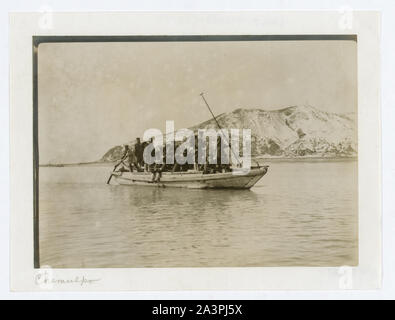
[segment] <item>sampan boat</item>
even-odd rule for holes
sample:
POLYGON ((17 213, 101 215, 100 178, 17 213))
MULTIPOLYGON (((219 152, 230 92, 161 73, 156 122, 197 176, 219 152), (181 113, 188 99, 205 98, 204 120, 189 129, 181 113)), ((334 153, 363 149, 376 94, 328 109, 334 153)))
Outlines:
MULTIPOLYGON (((126 168, 127 167, 123 162, 124 157, 114 168, 107 182, 108 185, 113 177, 117 184, 124 185, 142 185, 160 187, 173 187, 199 189, 249 189, 255 185, 267 172, 269 166, 261 166, 251 167, 247 172, 241 172, 239 168, 224 172, 208 173, 202 171, 192 170, 180 172, 170 172, 166 171, 159 173, 133 171, 115 170, 122 162, 126 168)), ((200 95, 204 101, 219 129, 222 130, 222 128, 214 115, 202 92, 200 95)), ((230 146, 229 141, 226 141, 230 146)))
POLYGON ((248 173, 238 174, 233 172, 213 173, 209 173, 209 174, 198 171, 174 172, 162 172, 159 181, 153 181, 153 173, 149 172, 131 172, 113 171, 112 176, 117 184, 122 185, 142 185, 158 187, 173 187, 199 189, 249 189, 255 185, 266 173, 268 169, 268 166, 263 166, 259 167, 252 167, 248 173))

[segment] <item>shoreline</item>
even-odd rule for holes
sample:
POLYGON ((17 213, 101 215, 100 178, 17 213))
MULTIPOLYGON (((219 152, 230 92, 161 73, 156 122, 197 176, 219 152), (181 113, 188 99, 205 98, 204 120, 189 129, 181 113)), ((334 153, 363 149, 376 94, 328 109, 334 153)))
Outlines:
MULTIPOLYGON (((327 162, 340 161, 358 161, 358 157, 288 157, 290 158, 282 157, 257 157, 252 159, 259 162, 302 162, 304 161, 309 162, 313 161, 322 162, 329 161, 327 162)), ((111 166, 115 165, 118 161, 110 162, 104 162, 98 161, 96 162, 89 162, 73 163, 51 164, 39 164, 39 167, 65 167, 86 166, 111 166)))
POLYGON ((39 167, 55 167, 53 168, 60 167, 65 167, 84 166, 109 166, 114 164, 117 162, 101 162, 97 161, 99 162, 90 162, 72 163, 68 163, 50 164, 39 164, 39 167))
POLYGON ((310 162, 315 161, 320 162, 318 161, 322 162, 329 161, 327 162, 342 161, 358 161, 358 157, 292 157, 288 158, 282 157, 275 158, 277 157, 270 158, 261 157, 257 158, 252 158, 257 161, 278 162, 304 162, 302 161, 310 162))

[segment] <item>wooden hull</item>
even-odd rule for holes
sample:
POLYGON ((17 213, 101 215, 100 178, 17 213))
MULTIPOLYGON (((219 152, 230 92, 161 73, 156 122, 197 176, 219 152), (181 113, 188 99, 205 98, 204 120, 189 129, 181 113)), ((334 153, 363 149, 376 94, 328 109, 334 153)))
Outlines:
POLYGON ((200 172, 179 172, 175 173, 163 172, 159 182, 152 182, 152 173, 142 172, 113 172, 113 179, 117 184, 124 185, 141 185, 157 187, 174 187, 183 188, 206 189, 222 189, 226 188, 233 189, 249 189, 257 183, 267 172, 267 166, 263 167, 253 168, 247 174, 241 175, 237 175, 231 172, 210 174, 204 174, 200 172))

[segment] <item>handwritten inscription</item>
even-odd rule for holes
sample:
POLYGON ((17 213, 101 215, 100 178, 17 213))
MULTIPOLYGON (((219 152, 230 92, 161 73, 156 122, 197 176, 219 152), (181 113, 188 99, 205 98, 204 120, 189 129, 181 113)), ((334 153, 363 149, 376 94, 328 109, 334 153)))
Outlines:
POLYGON ((43 288, 50 288, 55 285, 73 285, 86 286, 91 285, 100 281, 102 279, 95 279, 89 278, 84 275, 78 275, 74 277, 66 278, 57 278, 53 276, 53 272, 46 270, 38 272, 35 276, 35 284, 43 288))

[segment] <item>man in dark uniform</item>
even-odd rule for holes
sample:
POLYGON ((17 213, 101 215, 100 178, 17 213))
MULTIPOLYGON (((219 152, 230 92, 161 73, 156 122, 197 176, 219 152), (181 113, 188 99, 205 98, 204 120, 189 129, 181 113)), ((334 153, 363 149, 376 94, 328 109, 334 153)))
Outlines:
POLYGON ((135 167, 138 172, 138 169, 137 159, 134 148, 132 147, 133 148, 129 148, 128 159, 130 170, 132 173, 133 171, 133 170, 135 167))
POLYGON ((128 160, 128 161, 130 172, 133 172, 133 167, 136 167, 137 170, 137 163, 135 153, 133 149, 134 148, 130 148, 129 145, 124 145, 124 152, 121 158, 121 162, 126 159, 128 160))
POLYGON ((139 137, 137 139, 136 137, 135 152, 135 153, 139 167, 143 167, 144 163, 143 159, 143 155, 144 149, 143 151, 143 146, 139 137))

